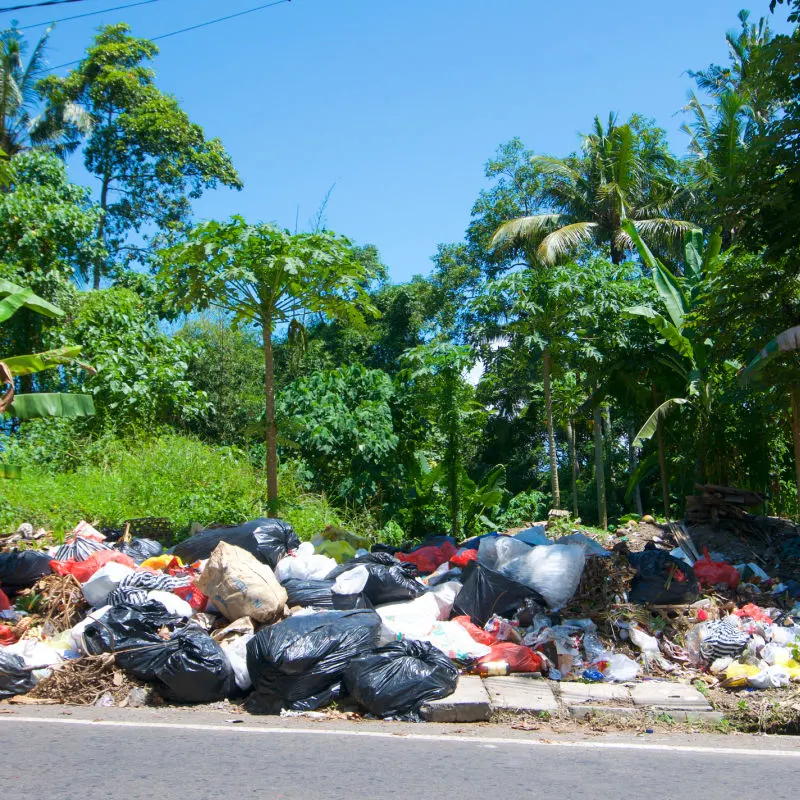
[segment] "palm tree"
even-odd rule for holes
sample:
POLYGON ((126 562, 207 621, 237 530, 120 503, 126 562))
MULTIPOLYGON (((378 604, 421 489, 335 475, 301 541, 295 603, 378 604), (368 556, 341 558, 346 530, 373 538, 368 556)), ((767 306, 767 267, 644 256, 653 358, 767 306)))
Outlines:
POLYGON ((533 156, 531 160, 544 179, 544 203, 552 211, 510 220, 499 227, 492 240, 493 247, 509 244, 516 246, 531 240, 538 243, 536 254, 543 263, 551 264, 582 246, 591 243, 609 246, 612 263, 621 264, 626 251, 634 250, 634 243, 623 227, 623 221, 631 220, 638 232, 657 241, 670 239, 693 227, 690 223, 665 217, 666 213, 679 202, 682 191, 672 177, 678 167, 657 132, 644 126, 639 118, 633 117, 629 123, 618 125, 612 113, 605 129, 599 118, 595 117, 593 133, 584 136, 582 154, 562 159, 545 156, 533 156))
POLYGON ((10 157, 32 147, 44 147, 62 155, 72 152, 79 145, 79 136, 87 131, 88 119, 80 106, 68 103, 58 108, 49 108, 46 113, 37 114, 42 98, 38 85, 46 73, 45 51, 52 25, 38 41, 25 65, 23 61, 28 49, 28 44, 19 30, 13 27, 0 32, 0 148, 10 157))

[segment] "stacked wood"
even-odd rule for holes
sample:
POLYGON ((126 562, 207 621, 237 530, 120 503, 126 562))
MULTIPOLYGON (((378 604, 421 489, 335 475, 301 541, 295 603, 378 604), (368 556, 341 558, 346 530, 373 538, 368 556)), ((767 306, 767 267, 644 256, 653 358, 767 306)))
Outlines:
POLYGON ((703 494, 686 497, 685 521, 690 525, 705 524, 716 524, 721 520, 746 520, 750 516, 746 509, 751 507, 758 506, 764 503, 764 496, 751 491, 709 484, 703 485, 698 484, 695 488, 703 494))

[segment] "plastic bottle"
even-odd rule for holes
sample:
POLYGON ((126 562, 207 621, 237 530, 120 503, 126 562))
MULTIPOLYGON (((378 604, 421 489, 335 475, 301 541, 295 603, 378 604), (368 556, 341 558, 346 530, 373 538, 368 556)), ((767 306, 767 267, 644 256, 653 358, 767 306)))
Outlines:
POLYGON ((478 665, 477 670, 478 674, 482 677, 505 676, 510 674, 510 666, 508 662, 504 660, 499 660, 497 661, 486 662, 478 665))

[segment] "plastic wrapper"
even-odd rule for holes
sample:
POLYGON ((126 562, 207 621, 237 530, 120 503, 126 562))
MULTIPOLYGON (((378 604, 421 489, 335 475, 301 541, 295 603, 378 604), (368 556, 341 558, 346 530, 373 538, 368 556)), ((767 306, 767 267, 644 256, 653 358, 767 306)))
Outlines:
POLYGON ((740 584, 741 576, 734 566, 723 561, 713 561, 709 555, 708 550, 704 548, 704 557, 696 561, 694 565, 694 573, 700 585, 704 587, 711 587, 722 584, 734 589, 740 584))
POLYGON ((205 530, 185 540, 174 547, 171 552, 182 559, 184 563, 189 564, 209 558, 212 552, 221 541, 244 549, 274 569, 280 559, 300 545, 300 541, 289 523, 277 519, 259 518, 234 527, 226 527, 205 530))
POLYGON ((279 706, 293 710, 312 710, 326 704, 338 694, 344 672, 352 659, 371 651, 377 645, 381 627, 380 617, 373 611, 365 610, 334 611, 291 617, 260 631, 247 645, 247 668, 253 683, 255 698, 261 710, 274 710, 279 706))
POLYGON ((248 691, 252 688, 252 684, 247 667, 247 645, 254 636, 254 632, 240 636, 231 642, 220 644, 233 670, 236 684, 239 689, 244 692, 248 691))
POLYGON ((495 614, 505 617, 510 617, 528 600, 533 600, 545 607, 546 601, 538 592, 500 573, 494 571, 477 562, 473 562, 465 570, 463 576, 463 587, 456 598, 453 607, 453 616, 467 615, 480 628, 495 614))
POLYGON ((513 559, 505 563, 500 571, 518 582, 535 590, 544 597, 549 607, 556 610, 562 608, 573 596, 578 588, 585 564, 586 553, 582 545, 555 545, 535 547, 522 557, 513 559))
POLYGON ((634 661, 623 654, 614 654, 610 656, 608 664, 603 672, 606 681, 613 682, 626 682, 635 680, 640 671, 640 666, 634 661))
POLYGON ((5 699, 17 695, 26 694, 35 686, 35 680, 30 670, 26 668, 24 660, 18 655, 0 649, 0 699, 5 699))
POLYGON ((349 664, 344 674, 344 685, 350 695, 367 711, 379 717, 391 717, 415 715, 423 703, 448 696, 454 692, 458 681, 458 670, 449 658, 429 643, 414 641, 401 641, 392 643, 371 653, 354 658, 349 664))
POLYGON ((413 577, 417 571, 416 566, 411 564, 400 564, 392 555, 380 553, 372 553, 355 559, 338 567, 327 576, 327 580, 335 580, 342 574, 359 566, 364 566, 370 574, 364 588, 364 594, 373 605, 402 602, 415 599, 428 590, 413 577))

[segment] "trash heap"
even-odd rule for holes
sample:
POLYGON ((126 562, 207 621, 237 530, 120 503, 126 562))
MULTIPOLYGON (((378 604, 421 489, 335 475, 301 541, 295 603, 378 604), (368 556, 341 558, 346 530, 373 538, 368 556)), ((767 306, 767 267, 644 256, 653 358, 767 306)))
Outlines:
POLYGON ((580 531, 552 541, 542 525, 511 535, 489 534, 458 544, 450 537, 436 537, 406 551, 364 541, 342 530, 326 529, 314 542, 301 543, 288 523, 262 517, 239 526, 204 529, 167 551, 159 541, 79 525, 62 546, 41 550, 47 538, 23 528, 0 553, 0 698, 96 705, 188 704, 235 700, 260 713, 304 713, 345 701, 376 717, 417 719, 423 703, 450 695, 464 672, 485 676, 527 673, 558 680, 626 682, 644 678, 701 679, 721 686, 767 689, 800 680, 800 608, 788 587, 754 564, 732 565, 708 552, 698 559, 682 550, 609 551, 580 531))

